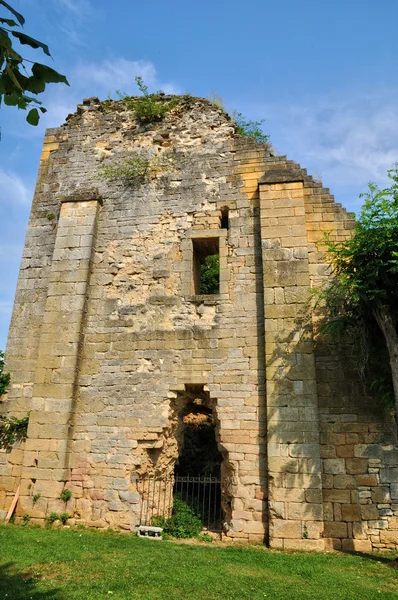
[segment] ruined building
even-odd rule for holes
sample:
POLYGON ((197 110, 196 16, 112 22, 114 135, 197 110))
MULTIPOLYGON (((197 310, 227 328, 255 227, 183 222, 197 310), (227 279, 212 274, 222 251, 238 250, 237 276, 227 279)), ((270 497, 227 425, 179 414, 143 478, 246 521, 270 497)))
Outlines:
POLYGON ((11 384, 2 409, 18 418, 30 413, 27 439, 0 454, 0 508, 5 514, 19 486, 17 518, 29 513, 32 522, 42 523, 50 512, 68 512, 71 523, 136 530, 146 498, 138 484, 145 478, 172 480, 183 451, 187 417, 212 422, 220 464, 222 521, 225 536, 235 540, 264 540, 279 548, 336 548, 365 550, 398 545, 398 462, 395 418, 377 405, 360 380, 352 346, 328 343, 316 333, 317 319, 308 311, 308 291, 329 276, 320 241, 325 230, 342 239, 349 235, 354 220, 319 182, 314 181, 298 164, 271 153, 267 145, 237 136, 234 124, 223 111, 205 100, 182 97, 163 119, 146 125, 139 122, 124 101, 100 103, 96 97, 85 101, 64 125, 46 133, 18 283, 6 354, 6 369, 11 372, 11 384), (218 288, 203 293, 203 267, 209 257, 219 256, 218 288), (67 503, 60 498, 64 488, 72 493, 67 503))

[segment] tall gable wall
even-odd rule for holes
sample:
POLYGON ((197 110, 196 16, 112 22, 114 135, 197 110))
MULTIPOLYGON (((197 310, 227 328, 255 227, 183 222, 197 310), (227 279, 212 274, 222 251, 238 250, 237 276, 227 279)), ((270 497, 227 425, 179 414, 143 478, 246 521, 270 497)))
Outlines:
POLYGON ((349 235, 353 220, 319 183, 314 182, 300 166, 282 157, 273 157, 266 146, 235 137, 232 123, 220 110, 204 101, 190 99, 154 127, 139 126, 121 103, 105 108, 94 99, 81 106, 63 127, 47 132, 20 274, 7 351, 7 366, 13 377, 6 404, 7 412, 21 416, 31 410, 27 441, 0 457, 0 508, 7 509, 19 484, 18 514, 29 513, 33 521, 42 522, 47 513, 65 511, 60 495, 65 486, 73 492, 66 508, 75 521, 93 526, 135 529, 143 506, 136 480, 146 476, 171 477, 178 454, 178 414, 187 398, 200 393, 216 416, 218 446, 223 456, 222 487, 226 536, 235 539, 268 539, 273 547, 321 549, 327 546, 361 549, 396 545, 395 423, 365 394, 350 347, 327 345, 317 334, 318 319, 308 313, 308 290, 329 276, 324 254, 317 243, 327 229, 342 237, 349 235), (218 244, 220 256, 220 294, 201 297, 194 288, 194 245, 218 244), (156 156, 150 176, 127 186, 120 180, 104 182, 97 179, 101 165, 133 156, 135 152, 156 156), (220 226, 223 208, 229 208, 229 229, 220 226))

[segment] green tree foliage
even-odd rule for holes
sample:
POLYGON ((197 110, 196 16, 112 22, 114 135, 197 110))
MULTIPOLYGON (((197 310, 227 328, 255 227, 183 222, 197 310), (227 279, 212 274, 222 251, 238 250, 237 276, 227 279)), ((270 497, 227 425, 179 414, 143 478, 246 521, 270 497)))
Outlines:
POLYGON ((220 271, 219 262, 219 254, 213 255, 208 255, 201 266, 200 289, 200 294, 219 294, 219 275, 220 271))
POLYGON ((3 372, 4 368, 4 354, 1 350, 0 353, 0 398, 6 391, 10 381, 10 375, 9 373, 5 373, 3 372))
POLYGON ((388 397, 388 389, 391 381, 396 410, 398 415, 398 225, 398 169, 397 165, 387 173, 391 181, 391 186, 380 190, 374 183, 370 183, 368 191, 361 195, 364 201, 351 238, 341 242, 327 241, 327 251, 332 264, 334 277, 330 285, 321 295, 325 302, 329 318, 322 330, 328 332, 349 333, 365 331, 365 338, 375 341, 381 340, 382 348, 381 354, 375 347, 368 355, 373 357, 379 353, 381 358, 383 350, 388 356, 390 372, 384 366, 379 364, 378 374, 373 381, 373 387, 383 395, 388 397), (375 332, 375 323, 379 329, 375 332))
POLYGON ((46 85, 50 83, 64 83, 69 85, 66 77, 46 65, 23 58, 15 48, 15 40, 18 40, 19 44, 28 46, 34 49, 41 49, 47 56, 51 56, 47 45, 23 33, 20 29, 25 23, 25 18, 4 0, 0 0, 0 8, 6 9, 6 14, 0 14, 0 105, 13 106, 23 110, 29 110, 26 119, 30 125, 37 125, 40 118, 40 112, 43 113, 47 110, 42 106, 42 102, 37 99, 37 95, 45 91, 46 85))

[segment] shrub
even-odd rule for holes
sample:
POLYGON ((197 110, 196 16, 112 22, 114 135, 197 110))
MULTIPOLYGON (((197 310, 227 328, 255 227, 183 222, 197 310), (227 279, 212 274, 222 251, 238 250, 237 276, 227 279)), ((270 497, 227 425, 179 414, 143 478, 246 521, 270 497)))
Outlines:
POLYGON ((29 420, 29 415, 27 415, 21 419, 13 416, 9 417, 1 416, 0 427, 0 448, 8 449, 13 444, 17 441, 22 440, 26 437, 29 420))
POLYGON ((3 373, 4 363, 4 354, 1 350, 0 353, 0 397, 5 393, 9 384, 10 380, 10 374, 8 373, 3 373))
POLYGON ((138 121, 143 124, 156 122, 162 120, 169 110, 175 107, 180 103, 180 99, 176 97, 168 101, 163 98, 164 94, 161 90, 155 94, 149 94, 148 89, 141 76, 134 77, 138 87, 142 95, 139 99, 134 99, 119 91, 116 92, 121 100, 122 100, 129 109, 133 110, 138 121))
POLYGON ((59 515, 59 518, 64 526, 69 518, 69 517, 68 513, 63 513, 59 515))
POLYGON ((60 497, 63 501, 67 502, 71 499, 72 495, 72 492, 69 490, 65 488, 66 489, 63 489, 60 495, 60 497))
POLYGON ((236 127, 236 132, 242 137, 251 138, 255 139, 258 143, 269 143, 269 136, 265 134, 262 129, 263 119, 259 121, 254 121, 248 120, 241 112, 233 111, 232 117, 235 123, 236 127))
POLYGON ((51 512, 48 516, 45 517, 45 519, 48 525, 50 525, 54 523, 55 521, 60 520, 60 516, 56 513, 55 512, 51 512))
POLYGON ((200 281, 200 294, 219 294, 219 278, 220 274, 219 259, 219 254, 213 255, 208 255, 205 259, 204 263, 200 267, 201 272, 200 281))
POLYGON ((41 495, 40 493, 37 493, 33 496, 32 501, 33 505, 40 499, 41 495))
POLYGON ((147 174, 150 166, 150 160, 144 157, 137 152, 133 152, 128 158, 105 165, 100 166, 98 175, 98 179, 108 181, 116 180, 119 179, 130 185, 141 179, 143 180, 147 174))
POLYGON ((158 173, 170 171, 175 167, 173 153, 164 153, 159 156, 154 156, 149 158, 144 156, 138 152, 132 152, 129 157, 100 166, 98 173, 97 178, 103 181, 107 181, 120 180, 129 186, 136 186, 143 183, 151 177, 156 176, 158 173))
POLYGON ((150 523, 155 526, 162 527, 165 533, 177 538, 185 539, 198 536, 203 527, 201 519, 189 505, 187 502, 176 496, 173 503, 172 516, 167 520, 162 517, 153 517, 150 523))

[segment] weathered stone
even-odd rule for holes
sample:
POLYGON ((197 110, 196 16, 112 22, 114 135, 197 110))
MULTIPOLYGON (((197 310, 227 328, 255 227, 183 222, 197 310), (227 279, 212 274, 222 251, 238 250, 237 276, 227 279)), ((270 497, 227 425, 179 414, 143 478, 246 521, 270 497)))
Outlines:
POLYGON ((139 502, 140 496, 137 492, 130 492, 120 491, 119 494, 120 499, 131 504, 136 504, 139 502))
POLYGON ((341 241, 349 236, 354 222, 329 193, 297 164, 272 154, 269 147, 237 136, 235 125, 222 111, 206 100, 181 98, 178 110, 168 112, 160 123, 141 125, 123 102, 109 102, 105 110, 97 98, 90 98, 58 129, 47 131, 24 251, 7 349, 6 369, 13 373, 5 410, 20 417, 31 412, 27 440, 8 454, 0 453, 0 510, 7 510, 20 484, 19 516, 25 512, 42 524, 48 510, 62 511, 61 492, 67 488, 73 493, 68 505, 75 523, 133 530, 141 518, 171 512, 174 466, 184 444, 185 419, 211 418, 222 455, 221 486, 227 537, 262 541, 269 525, 271 547, 323 549, 323 519, 328 525, 329 546, 338 547, 354 534, 356 542, 382 544, 378 531, 394 530, 398 496, 398 457, 395 427, 389 415, 374 404, 359 379, 353 345, 330 343, 319 331, 319 315, 308 312, 308 289, 321 287, 331 273, 321 241, 326 230, 341 241), (210 254, 219 254, 219 288, 215 294, 204 294, 200 284, 202 263, 210 254), (140 178, 100 177, 103 167, 125 166, 138 153, 147 166, 140 178), (364 530, 360 518, 375 525, 364 530))

